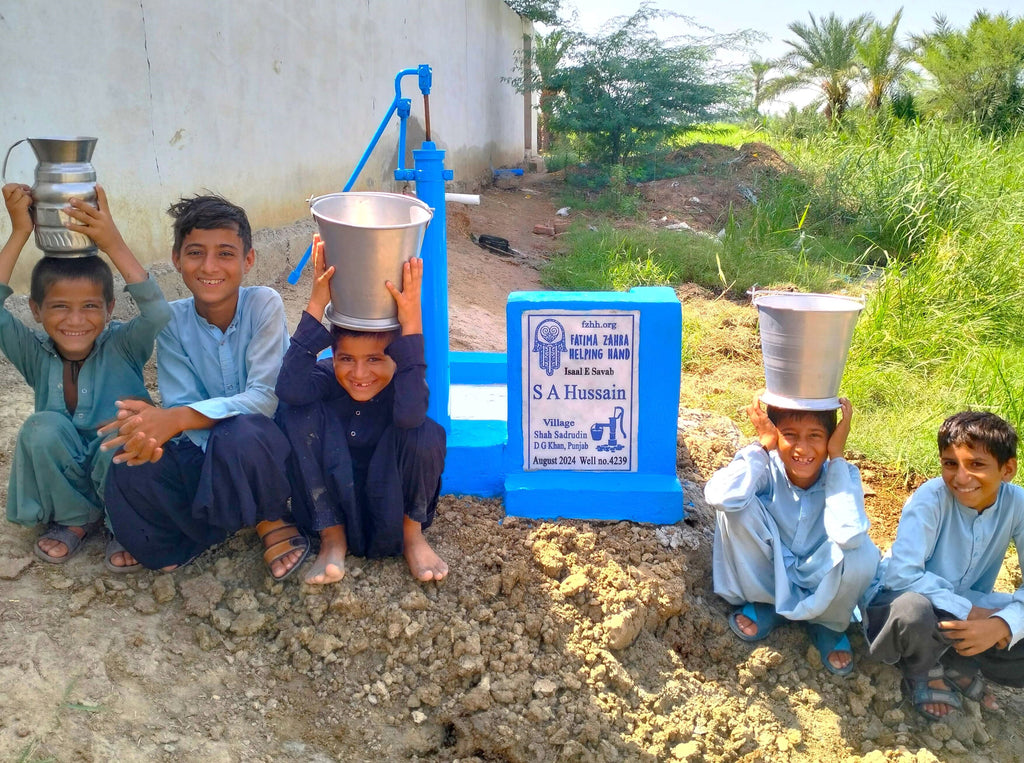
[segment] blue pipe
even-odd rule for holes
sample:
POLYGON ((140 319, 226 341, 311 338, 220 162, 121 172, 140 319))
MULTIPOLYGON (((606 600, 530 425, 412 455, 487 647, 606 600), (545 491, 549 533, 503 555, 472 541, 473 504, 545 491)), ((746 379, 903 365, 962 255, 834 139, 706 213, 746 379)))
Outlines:
MULTIPOLYGON (((431 87, 432 75, 430 66, 424 64, 414 68, 403 69, 395 76, 395 97, 379 126, 349 179, 343 188, 343 192, 350 191, 377 144, 392 116, 398 111, 401 120, 398 164, 398 168, 404 172, 408 172, 404 167, 406 124, 411 108, 411 101, 401 98, 401 80, 407 76, 417 76, 419 88, 424 95, 428 95, 431 87)), ((311 257, 312 245, 310 244, 287 279, 289 284, 297 284, 300 279, 302 271, 311 257)), ((404 179, 412 180, 412 177, 404 179)))

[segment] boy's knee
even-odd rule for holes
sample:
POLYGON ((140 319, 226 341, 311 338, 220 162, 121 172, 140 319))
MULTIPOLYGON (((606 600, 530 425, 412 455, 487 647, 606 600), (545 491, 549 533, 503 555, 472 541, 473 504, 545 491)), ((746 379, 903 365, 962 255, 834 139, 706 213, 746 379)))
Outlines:
POLYGON ((411 429, 395 429, 398 451, 414 458, 427 455, 434 456, 439 455, 443 459, 446 452, 446 433, 443 427, 428 417, 421 426, 411 429))
POLYGON ((773 522, 764 507, 758 501, 753 501, 741 509, 732 511, 716 511, 716 525, 724 543, 728 545, 739 543, 745 547, 752 541, 759 543, 771 543, 773 536, 773 522))
POLYGON ((40 453, 69 452, 72 438, 81 439, 71 420, 59 413, 51 411, 41 411, 31 414, 23 425, 18 436, 19 444, 26 448, 33 453, 40 453))
POLYGON ((218 440, 222 445, 226 443, 243 448, 249 448, 263 445, 271 448, 280 447, 284 438, 283 433, 278 425, 270 418, 261 414, 247 414, 236 416, 226 419, 215 425, 212 436, 216 436, 218 440))
POLYGON ((275 421, 261 414, 245 414, 222 420, 212 429, 207 452, 212 452, 216 461, 244 463, 255 462, 264 463, 269 453, 272 460, 283 463, 291 449, 288 439, 275 421))
POLYGON ((898 622, 905 629, 919 629, 930 632, 936 627, 938 619, 931 601, 923 595, 912 591, 906 591, 898 596, 890 605, 890 618, 898 622))
POLYGON ((866 540, 861 545, 854 549, 844 550, 844 564, 843 579, 864 590, 869 586, 874 579, 880 558, 880 552, 873 542, 866 540))

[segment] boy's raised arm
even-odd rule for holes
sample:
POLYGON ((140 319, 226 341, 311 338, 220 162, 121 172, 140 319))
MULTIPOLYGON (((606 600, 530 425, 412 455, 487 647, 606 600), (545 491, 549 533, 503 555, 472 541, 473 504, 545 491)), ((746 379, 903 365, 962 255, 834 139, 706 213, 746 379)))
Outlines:
POLYGON ((30 210, 32 203, 31 190, 29 186, 15 183, 3 185, 2 192, 5 205, 12 224, 12 232, 0 252, 0 283, 8 285, 18 258, 33 229, 33 225, 30 210))
POLYGON ((82 233, 90 237, 102 251, 106 253, 126 283, 136 283, 148 279, 148 273, 138 261, 125 242, 112 218, 104 189, 97 183, 97 207, 72 197, 65 211, 75 222, 70 222, 65 225, 69 230, 82 233))
POLYGON ((423 334, 422 320, 421 295, 423 272, 423 260, 417 256, 403 264, 403 275, 401 292, 390 280, 385 282, 386 287, 396 302, 399 321, 402 335, 423 334))
POLYGON ((324 250, 324 246, 319 234, 315 234, 313 239, 312 248, 314 268, 314 275, 310 298, 305 311, 318 321, 322 323, 327 305, 331 300, 329 287, 331 278, 335 271, 334 267, 326 267, 324 250))

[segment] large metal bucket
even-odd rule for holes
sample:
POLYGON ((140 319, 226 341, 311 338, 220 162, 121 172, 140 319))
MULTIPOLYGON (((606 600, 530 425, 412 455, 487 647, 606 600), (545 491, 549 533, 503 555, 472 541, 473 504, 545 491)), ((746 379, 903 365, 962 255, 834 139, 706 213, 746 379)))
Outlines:
POLYGON ((326 317, 332 324, 358 330, 385 331, 399 327, 396 304, 384 284, 388 279, 401 289, 403 263, 419 254, 426 227, 433 214, 429 206, 415 197, 396 194, 368 192, 347 192, 324 195, 311 200, 311 211, 317 222, 324 247, 326 265, 336 268, 330 284, 331 302, 326 311, 326 317))
POLYGON ((808 410, 826 410, 839 408, 838 392, 857 319, 864 306, 863 299, 839 295, 757 291, 751 292, 753 304, 758 308, 766 387, 762 400, 767 404, 784 408, 808 410))

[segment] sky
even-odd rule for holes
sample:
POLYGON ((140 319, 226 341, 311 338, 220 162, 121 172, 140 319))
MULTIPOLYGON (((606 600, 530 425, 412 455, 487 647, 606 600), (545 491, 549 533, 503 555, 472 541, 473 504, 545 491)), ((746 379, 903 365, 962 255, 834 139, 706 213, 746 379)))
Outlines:
MULTIPOLYGON (((878 0, 815 0, 714 0, 710 2, 695 2, 691 0, 653 0, 654 7, 689 17, 695 22, 721 35, 751 28, 767 35, 765 42, 754 45, 755 52, 762 58, 776 58, 791 50, 784 40, 794 38, 787 25, 794 21, 809 22, 809 10, 818 19, 833 12, 845 20, 867 12, 883 23, 889 22, 901 6, 904 12, 898 31, 901 40, 909 36, 934 29, 933 16, 943 14, 954 28, 965 28, 978 10, 985 10, 993 15, 1003 12, 1015 17, 1024 16, 1024 0, 996 0, 987 4, 974 0, 907 0, 901 3, 878 0)), ((629 15, 639 7, 641 0, 562 0, 563 18, 576 9, 580 27, 587 33, 597 32, 605 22, 617 16, 629 15)), ((664 21, 664 37, 679 34, 699 34, 700 30, 679 19, 664 21)), ((793 100, 801 106, 812 97, 807 93, 794 95, 793 100)))

